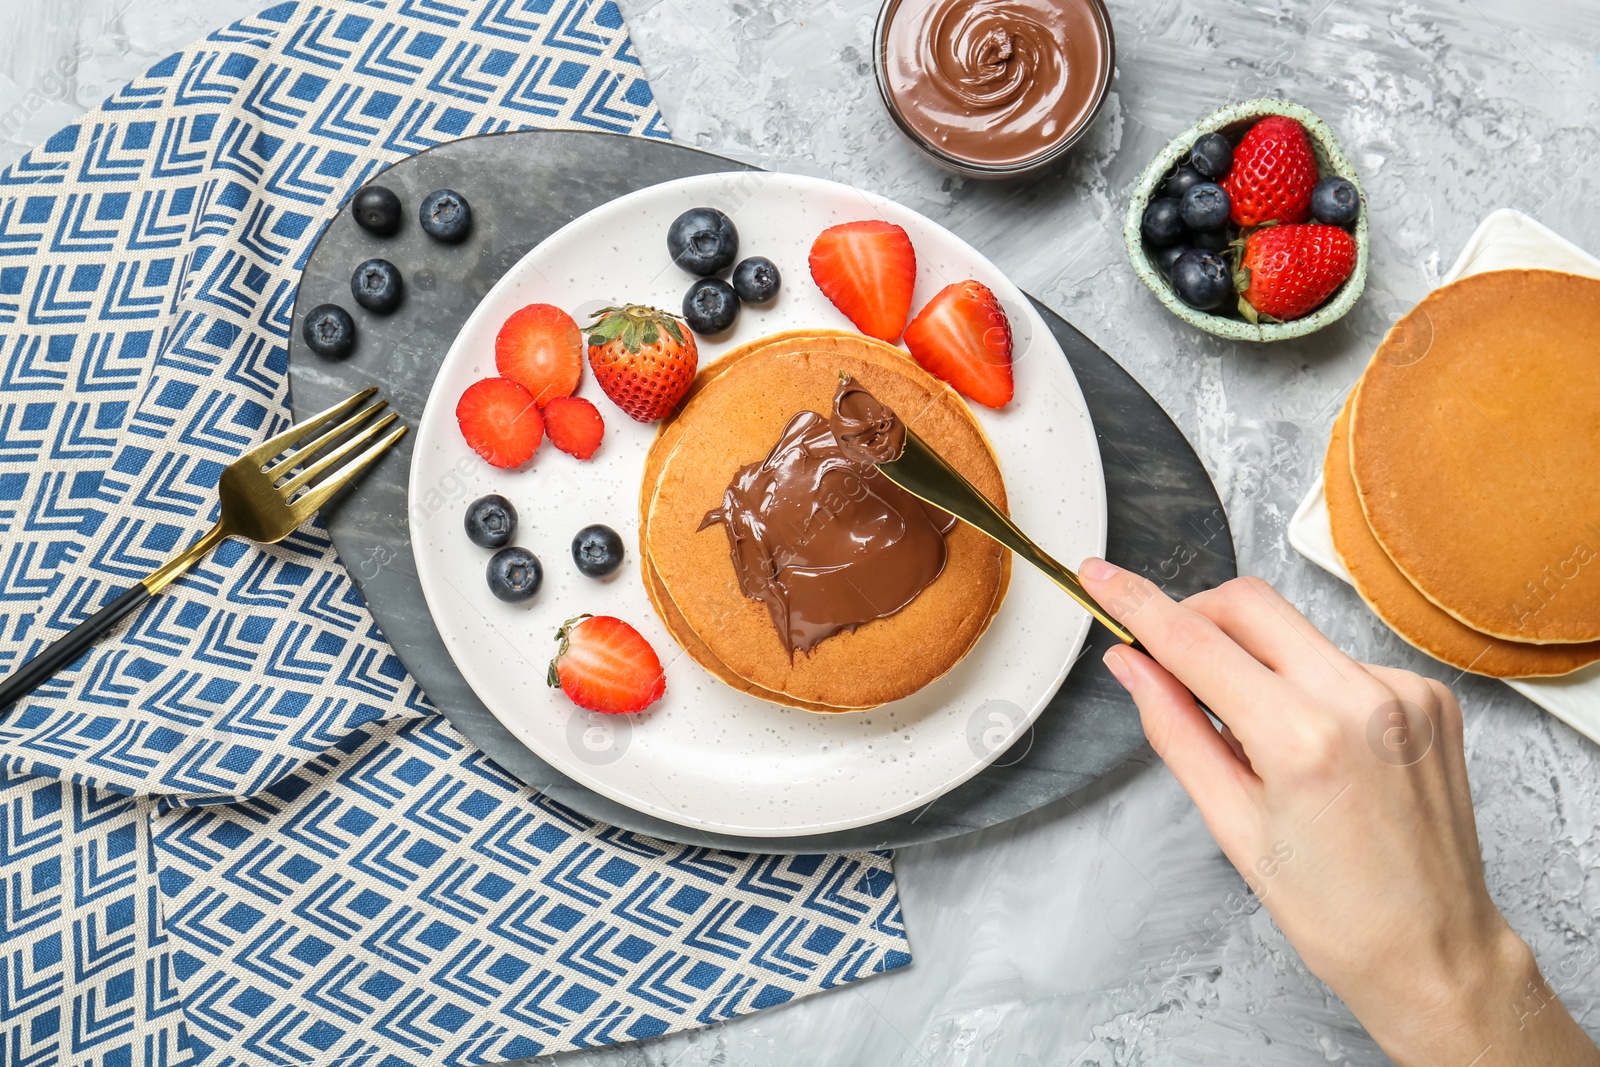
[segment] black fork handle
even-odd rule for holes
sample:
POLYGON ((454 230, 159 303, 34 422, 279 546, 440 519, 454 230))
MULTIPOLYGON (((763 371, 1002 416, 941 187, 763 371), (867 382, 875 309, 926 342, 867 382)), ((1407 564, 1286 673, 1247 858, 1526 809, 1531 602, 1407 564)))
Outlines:
POLYGON ((150 599, 151 593, 143 583, 137 583, 114 600, 91 615, 65 635, 46 647, 0 683, 0 713, 4 711, 82 655, 111 628, 150 599))

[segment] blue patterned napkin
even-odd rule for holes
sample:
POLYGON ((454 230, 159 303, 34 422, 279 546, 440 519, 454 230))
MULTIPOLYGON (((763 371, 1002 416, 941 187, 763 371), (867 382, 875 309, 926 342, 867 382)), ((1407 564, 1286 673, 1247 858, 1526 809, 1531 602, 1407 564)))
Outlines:
MULTIPOLYGON (((279 547, 229 541, 75 665, 0 720, 0 1063, 22 1065, 474 1063, 642 1037, 726 1018, 909 962, 887 858, 874 855, 794 858, 729 855, 667 845, 594 824, 517 786, 436 716, 379 632, 321 529, 309 525, 279 547)), ((13 669, 211 525, 220 466, 286 423, 287 336, 298 273, 333 208, 380 168, 437 142, 520 127, 667 136, 614 3, 589 0, 343 0, 278 5, 166 60, 0 175, 0 672, 13 669)))
POLYGON ((328 753, 244 804, 193 808, 160 816, 154 824, 167 931, 178 945, 171 957, 194 1043, 216 1046, 218 1064, 369 1062, 479 1064, 655 1036, 747 1013, 909 963, 887 855, 752 856, 666 843, 593 822, 533 793, 504 774, 438 717, 389 724, 351 748, 328 753))

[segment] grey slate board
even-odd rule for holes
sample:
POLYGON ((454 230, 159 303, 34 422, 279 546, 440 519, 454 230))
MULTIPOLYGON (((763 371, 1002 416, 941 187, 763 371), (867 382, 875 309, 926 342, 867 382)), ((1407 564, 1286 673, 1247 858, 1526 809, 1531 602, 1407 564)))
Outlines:
MULTIPOLYGON (((465 318, 500 277, 540 240, 585 211, 639 188, 694 174, 750 168, 730 160, 674 145, 602 134, 540 131, 499 134, 449 143, 403 161, 373 179, 397 191, 406 207, 406 222, 397 237, 379 240, 359 229, 344 209, 330 221, 305 267, 296 302, 289 360, 294 418, 303 418, 368 385, 377 385, 408 423, 419 421, 437 368, 465 318), (476 226, 470 239, 459 246, 443 246, 422 235, 414 214, 422 194, 447 185, 460 191, 473 205, 476 226), (305 347, 299 335, 305 312, 323 302, 339 303, 355 316, 362 336, 355 353, 341 363, 320 359, 305 347), (407 278, 407 302, 387 319, 363 311, 350 298, 348 277, 356 264, 375 255, 392 260, 407 278)), ((379 625, 435 705, 500 766, 563 804, 609 824, 668 839, 743 851, 806 852, 891 848, 950 837, 1022 815, 1090 784, 1144 747, 1136 710, 1098 661, 1113 638, 1096 626, 1077 665, 1032 730, 982 773, 922 809, 867 827, 802 838, 756 839, 703 833, 638 813, 572 782, 518 742, 481 703, 452 663, 431 621, 412 558, 406 519, 409 436, 353 489, 324 509, 322 518, 379 625)), ((1234 546, 1221 504, 1200 459, 1156 402, 1108 356, 1069 324, 1035 301, 1077 374, 1100 440, 1109 500, 1108 559, 1152 577, 1176 597, 1218 584, 1235 575, 1234 546)))

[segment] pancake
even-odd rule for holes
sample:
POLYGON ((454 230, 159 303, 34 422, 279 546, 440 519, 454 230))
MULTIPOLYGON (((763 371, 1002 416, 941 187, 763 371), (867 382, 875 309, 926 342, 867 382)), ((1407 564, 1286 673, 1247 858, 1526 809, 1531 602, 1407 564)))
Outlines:
POLYGON ((1325 493, 1335 548, 1362 599, 1380 619, 1411 645, 1439 660, 1466 671, 1497 678, 1525 678, 1563 675, 1600 659, 1600 643, 1572 644, 1531 644, 1507 641, 1474 631, 1428 600, 1404 577, 1373 536, 1361 508, 1351 471, 1348 427, 1351 402, 1347 401, 1333 428, 1324 467, 1325 493))
POLYGON ((1368 527, 1399 570, 1429 600, 1473 630, 1507 640, 1540 644, 1592 642, 1600 638, 1600 365, 1600 280, 1548 271, 1516 270, 1476 274, 1435 291, 1391 329, 1363 377, 1350 416, 1352 472, 1368 527), (1406 340, 1432 335, 1420 358, 1406 340))
POLYGON ((1009 572, 1009 555, 977 531, 959 524, 947 534, 947 564, 939 577, 902 611, 826 639, 809 653, 789 654, 765 607, 742 593, 721 528, 697 529, 706 512, 718 506, 736 469, 764 457, 796 411, 829 411, 840 371, 847 371, 894 410, 1003 508, 1005 486, 981 429, 959 396, 916 366, 901 350, 851 333, 810 333, 767 339, 720 358, 652 447, 643 486, 641 537, 647 585, 656 585, 658 611, 683 646, 719 678, 727 672, 780 702, 817 709, 863 709, 905 697, 946 672, 970 650, 998 608, 1009 572), (711 663, 681 633, 691 631, 711 663))
POLYGON ((740 677, 719 660, 711 650, 694 632, 678 610, 646 555, 642 568, 647 592, 654 608, 673 637, 686 652, 718 680, 739 691, 761 699, 808 711, 823 714, 868 710, 864 708, 838 707, 807 702, 765 689, 740 677))
MULTIPOLYGON (((730 671, 688 626, 657 575, 648 546, 641 554, 641 568, 653 602, 674 637, 711 673, 736 688, 766 699, 819 712, 864 710, 860 707, 841 707, 800 700, 788 694, 766 690, 730 671)), ((701 374, 690 397, 746 356, 758 352, 770 355, 774 352, 836 347, 842 343, 847 346, 872 345, 891 360, 894 367, 921 374, 901 351, 854 335, 827 331, 797 331, 764 339, 724 355, 701 374)), ((693 421, 665 422, 649 457, 641 495, 641 544, 650 544, 648 509, 654 483, 668 455, 683 432, 693 421)), ((983 625, 998 610, 1005 577, 1009 575, 1010 559, 1002 556, 1002 588, 996 595, 983 625)), ((967 420, 972 433, 982 440, 982 430, 965 405, 957 401, 954 408, 967 420)))
MULTIPOLYGON (((649 551, 649 510, 662 467, 684 432, 691 424, 672 418, 663 421, 647 458, 641 485, 640 516, 640 566, 644 584, 653 606, 671 635, 690 656, 718 680, 737 690, 765 700, 817 713, 829 713, 868 710, 855 707, 839 707, 809 702, 765 689, 739 676, 719 660, 688 624, 667 592, 654 567, 649 551)), ((834 336, 838 331, 789 331, 759 339, 729 351, 700 371, 682 403, 686 405, 689 399, 743 358, 755 352, 802 351, 815 339, 834 336)))

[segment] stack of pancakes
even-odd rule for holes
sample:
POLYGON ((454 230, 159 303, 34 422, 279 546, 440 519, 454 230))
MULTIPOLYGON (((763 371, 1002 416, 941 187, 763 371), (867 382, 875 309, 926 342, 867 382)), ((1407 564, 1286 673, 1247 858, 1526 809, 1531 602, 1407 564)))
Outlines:
POLYGON ((1516 270, 1476 274, 1435 291, 1390 330, 1335 424, 1325 465, 1326 496, 1335 546, 1362 597, 1391 628, 1416 647, 1463 670, 1495 677, 1516 678, 1563 675, 1600 659, 1600 280, 1550 271, 1516 270))
POLYGON ((741 466, 764 459, 789 421, 800 410, 829 414, 841 370, 852 375, 1000 507, 1005 508, 1005 486, 989 443, 967 405, 948 387, 923 371, 900 349, 857 334, 813 330, 775 335, 738 347, 703 369, 676 415, 663 422, 647 458, 640 496, 641 570, 653 604, 673 638, 710 673, 738 690, 777 703, 818 712, 859 711, 905 697, 944 674, 970 651, 999 609, 1009 579, 1010 555, 973 528, 958 523, 946 536, 947 562, 940 576, 901 611, 823 640, 814 649, 791 656, 765 605, 743 595, 722 527, 699 528, 707 512, 720 506, 729 483, 741 466))

